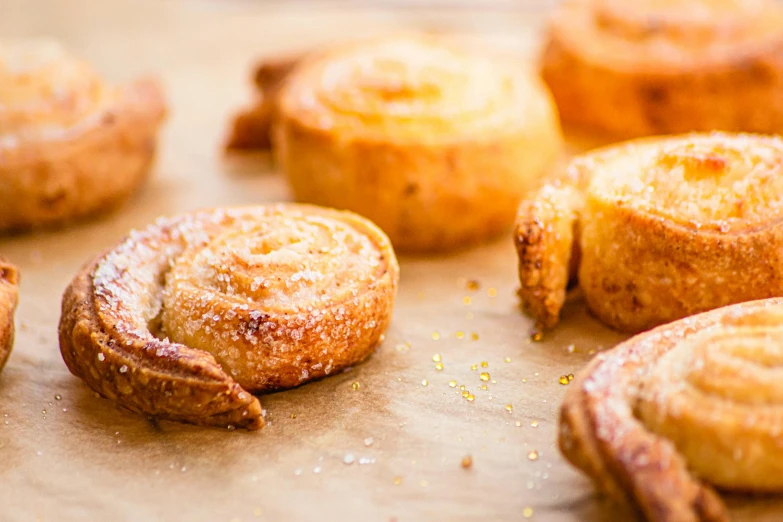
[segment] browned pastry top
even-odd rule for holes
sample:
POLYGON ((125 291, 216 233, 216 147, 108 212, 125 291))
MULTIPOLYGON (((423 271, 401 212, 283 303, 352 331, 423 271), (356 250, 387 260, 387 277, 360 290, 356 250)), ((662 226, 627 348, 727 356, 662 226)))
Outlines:
POLYGON ((680 320, 640 335, 598 356, 578 375, 567 394, 561 410, 560 448, 568 459, 594 479, 598 487, 616 499, 632 502, 649 521, 728 521, 727 509, 707 484, 739 492, 780 492, 783 488, 783 451, 779 440, 783 424, 780 365, 783 360, 783 300, 777 298, 738 304, 680 320))
POLYGON ((446 37, 407 34, 339 46, 311 57, 295 68, 280 95, 281 110, 289 116, 295 115, 303 125, 343 135, 345 139, 360 139, 429 144, 465 140, 489 140, 498 134, 510 133, 515 129, 534 124, 549 114, 549 99, 538 80, 522 67, 509 67, 501 61, 455 44, 446 37))
POLYGON ((99 392, 131 409, 154 416, 201 424, 255 428, 262 426, 260 403, 249 392, 288 388, 337 371, 367 358, 389 324, 399 269, 387 237, 369 222, 353 214, 304 205, 277 205, 207 211, 161 220, 144 231, 132 233, 123 243, 85 267, 64 294, 60 332, 61 350, 70 370, 99 392))
POLYGON ((783 40, 783 8, 774 0, 572 0, 564 3, 557 11, 552 24, 555 39, 582 56, 591 63, 621 70, 637 70, 641 68, 649 72, 673 73, 724 64, 761 54, 771 47, 780 45, 783 40))
POLYGON ((776 224, 783 212, 783 175, 783 141, 775 137, 741 134, 735 135, 714 133, 636 140, 591 153, 574 162, 572 167, 588 186, 588 198, 598 200, 604 205, 618 205, 664 218, 692 230, 728 233, 746 231, 776 224))
POLYGON ((80 123, 96 112, 96 107, 116 96, 87 64, 66 53, 61 46, 54 42, 37 42, 0 45, 0 128, 5 136, 10 135, 22 140, 41 138, 55 138, 70 127, 80 123))

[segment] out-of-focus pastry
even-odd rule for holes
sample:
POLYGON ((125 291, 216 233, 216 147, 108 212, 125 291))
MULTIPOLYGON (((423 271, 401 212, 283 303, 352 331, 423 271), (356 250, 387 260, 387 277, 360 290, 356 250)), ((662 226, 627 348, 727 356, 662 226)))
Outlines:
POLYGON ((650 522, 665 521, 728 522, 727 508, 708 484, 725 491, 764 493, 783 491, 783 448, 779 442, 783 419, 783 374, 783 300, 777 298, 737 304, 677 321, 637 336, 609 351, 600 353, 580 372, 568 390, 561 411, 559 446, 568 460, 595 480, 597 487, 617 500, 631 503, 650 522))
POLYGON ((602 149, 574 159, 566 176, 543 187, 537 194, 520 204, 515 237, 519 257, 520 293, 524 307, 542 327, 553 327, 558 321, 568 283, 577 279, 589 308, 600 320, 619 330, 635 332, 693 314, 733 303, 783 295, 783 140, 757 135, 713 133, 642 139, 602 149))
POLYGON ((271 148, 271 136, 272 122, 276 113, 277 95, 284 80, 305 55, 300 54, 274 59, 269 59, 262 62, 256 67, 253 76, 254 87, 257 91, 254 103, 248 108, 238 113, 234 118, 225 147, 230 150, 263 150, 271 148))
POLYGON ((205 425, 258 429, 264 425, 261 403, 251 393, 288 388, 335 373, 369 357, 390 322, 397 285, 399 268, 389 240, 374 224, 352 213, 294 204, 211 210, 162 219, 143 231, 131 233, 123 242, 84 267, 64 293, 59 333, 62 354, 69 369, 97 392, 131 410, 154 417, 205 425))
POLYGON ((553 94, 564 122, 622 137, 718 130, 770 133, 783 133, 783 12, 783 5, 773 0, 568 0, 557 8, 551 22, 542 60, 542 75, 553 94))
POLYGON ((119 87, 109 86, 88 65, 67 53, 60 45, 49 40, 0 44, 0 202, 0 231, 54 225, 112 209, 126 200, 146 177, 155 153, 157 131, 164 117, 165 105, 160 88, 153 80, 141 80, 119 87))
POLYGON ((467 246, 500 234, 511 225, 520 197, 536 185, 560 151, 561 138, 557 115, 548 93, 538 79, 522 68, 453 43, 448 38, 406 34, 346 45, 308 57, 295 67, 278 94, 274 141, 276 154, 299 201, 352 210, 371 219, 388 234, 396 248, 406 251, 440 251, 467 246))
POLYGON ((19 273, 16 267, 0 257, 0 371, 4 366, 12 350, 14 339, 14 315, 18 300, 18 295, 19 273))

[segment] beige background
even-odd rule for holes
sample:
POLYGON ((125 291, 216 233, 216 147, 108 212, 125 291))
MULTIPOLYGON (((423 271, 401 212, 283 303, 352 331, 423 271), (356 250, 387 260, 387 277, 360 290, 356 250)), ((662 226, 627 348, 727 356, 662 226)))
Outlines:
MULTIPOLYGON (((0 34, 3 38, 48 35, 58 37, 115 81, 146 72, 159 72, 170 96, 172 112, 162 140, 162 153, 153 179, 128 206, 108 218, 63 230, 0 239, 0 252, 19 264, 23 273, 16 348, 0 380, 0 521, 191 520, 195 521, 308 520, 329 521, 520 520, 531 507, 533 521, 628 520, 629 514, 598 501, 589 483, 564 462, 555 448, 557 408, 566 389, 557 378, 580 369, 592 350, 609 346, 621 339, 588 317, 578 300, 569 306, 562 327, 536 344, 527 339, 531 322, 517 310, 515 254, 510 240, 441 259, 402 259, 402 279, 395 319, 379 354, 352 371, 295 390, 262 397, 272 423, 260 433, 245 433, 196 428, 165 422, 156 425, 98 398, 68 373, 60 357, 56 337, 61 292, 81 264, 122 237, 130 228, 143 226, 159 215, 210 206, 284 200, 290 197, 284 180, 264 158, 224 160, 219 149, 228 115, 249 97, 249 67, 256 57, 320 44, 331 39, 406 27, 493 33, 491 38, 513 52, 531 54, 542 17, 539 3, 454 3, 446 10, 371 8, 335 3, 306 4, 200 1, 0 1, 0 34), (486 361, 493 380, 486 392, 471 365, 486 361), (453 378, 476 395, 470 404, 447 384, 453 378), (432 355, 442 353, 444 371, 435 371, 432 355), (473 455, 473 469, 460 468, 464 455, 473 455), (479 290, 468 290, 467 280, 479 281, 479 290), (535 449, 540 457, 533 462, 527 455, 535 449), (352 465, 343 463, 348 453, 356 459, 352 465)), ((783 507, 773 499, 735 500, 739 520, 779 520, 783 507)))

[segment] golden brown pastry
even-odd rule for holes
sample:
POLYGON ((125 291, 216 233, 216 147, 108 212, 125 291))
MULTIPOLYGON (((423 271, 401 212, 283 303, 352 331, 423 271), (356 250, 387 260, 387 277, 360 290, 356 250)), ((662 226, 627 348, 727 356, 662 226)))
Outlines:
MULTIPOLYGON (((294 53, 277 57, 267 58, 257 64, 253 70, 252 77, 255 99, 250 106, 238 112, 232 120, 225 145, 226 151, 238 151, 267 150, 272 148, 272 133, 273 121, 277 112, 277 96, 285 80, 297 66, 308 58, 314 58, 319 49, 312 49, 306 52, 294 53)), ((462 46, 475 47, 477 42, 481 44, 488 44, 486 37, 479 37, 439 31, 430 31, 426 33, 462 46)), ((516 60, 518 56, 514 52, 508 58, 516 60)))
POLYGON ((0 45, 0 202, 0 231, 21 229, 58 224, 114 208, 128 198, 147 175, 156 147, 156 135, 164 116, 165 109, 160 87, 152 80, 142 80, 120 87, 109 86, 86 64, 68 54, 57 43, 42 41, 0 45))
POLYGON ((19 274, 16 267, 0 257, 0 371, 4 366, 12 350, 14 339, 14 315, 18 300, 18 294, 19 274))
POLYGON ((771 133, 783 133, 783 99, 779 94, 783 89, 783 6, 774 0, 568 0, 559 6, 552 19, 542 59, 542 75, 553 94, 564 122, 585 128, 596 129, 618 137, 632 137, 656 134, 719 130, 771 133))
POLYGON ((59 333, 61 350, 68 368, 96 391, 129 409, 154 417, 205 425, 257 429, 263 426, 263 410, 252 393, 288 388, 334 373, 361 361, 371 354, 389 323, 396 293, 399 267, 387 237, 370 222, 354 214, 304 205, 291 204, 214 210, 161 219, 145 230, 131 233, 123 242, 84 267, 64 293, 59 333))
POLYGON ((578 271, 578 281, 590 310, 602 321, 619 330, 635 332, 699 312, 739 302, 783 295, 783 142, 779 138, 753 135, 713 133, 642 139, 595 151, 573 161, 566 177, 546 186, 520 206, 515 237, 519 258, 520 294, 523 306, 543 328, 557 324, 568 284, 578 271))
POLYGON ((276 110, 277 95, 283 82, 297 64, 303 59, 304 55, 292 55, 286 57, 271 59, 261 62, 256 68, 253 75, 254 85, 257 91, 255 100, 251 107, 240 112, 234 118, 226 144, 226 150, 263 150, 271 148, 271 129, 276 110))
POLYGON ((511 225, 520 197, 534 186, 558 153, 561 141, 556 112, 545 89, 536 78, 520 69, 437 37, 404 35, 345 45, 303 60, 288 77, 279 93, 275 135, 276 154, 292 185, 296 200, 352 210, 375 221, 390 237, 396 248, 408 251, 438 251, 467 246, 499 234, 511 225))
POLYGON ((780 443, 783 415, 779 404, 783 397, 780 369, 783 359, 783 299, 774 298, 729 306, 671 323, 637 336, 611 350, 597 355, 569 387, 561 411, 560 448, 567 459, 591 477, 600 489, 616 499, 630 502, 651 522, 707 521, 714 522, 730 520, 721 500, 706 483, 728 491, 751 492, 783 492, 783 448, 780 443))

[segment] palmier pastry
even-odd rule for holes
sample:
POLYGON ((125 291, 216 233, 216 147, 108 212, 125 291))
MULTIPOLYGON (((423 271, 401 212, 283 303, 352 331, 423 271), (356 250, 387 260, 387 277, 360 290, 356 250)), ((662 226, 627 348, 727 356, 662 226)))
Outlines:
POLYGON ((558 8, 552 20, 542 59, 542 73, 554 96, 564 122, 622 137, 718 130, 775 133, 783 132, 783 99, 779 94, 783 89, 783 6, 774 0, 568 0, 558 8))
POLYGON ((0 371, 3 368, 10 354, 14 340, 14 314, 18 300, 18 294, 19 274, 16 267, 0 257, 0 371))
POLYGON ((227 150, 263 150, 271 148, 271 136, 272 122, 276 113, 277 95, 284 80, 305 55, 292 55, 276 59, 266 60, 260 63, 256 68, 253 75, 253 81, 256 92, 256 99, 252 106, 236 115, 232 124, 226 146, 227 150))
POLYGON ((725 521, 729 519, 722 502, 705 482, 726 491, 753 492, 783 492, 783 446, 779 443, 783 417, 780 368, 783 361, 783 299, 775 298, 733 305, 677 321, 637 336, 609 351, 597 355, 577 377, 568 390, 561 411, 560 448, 566 458, 593 478, 599 488, 616 499, 630 501, 649 521, 725 521))
POLYGON ((369 357, 389 323, 398 281, 398 265, 388 238, 370 222, 354 214, 303 205, 276 205, 212 210, 163 219, 143 231, 134 232, 114 248, 84 267, 64 293, 59 333, 61 350, 68 368, 95 391, 129 409, 150 416, 205 425, 258 429, 264 424, 259 400, 250 394, 292 387, 336 372, 369 357))
POLYGON ((638 140, 599 150, 574 160, 566 177, 543 187, 536 195, 520 205, 515 238, 519 256, 520 294, 524 308, 545 328, 557 323, 567 287, 576 272, 589 309, 602 321, 619 330, 635 332, 699 312, 739 302, 783 295, 783 142, 779 138, 715 133, 638 140))
POLYGON ((396 248, 408 251, 437 251, 461 247, 492 237, 510 227, 519 198, 537 182, 558 153, 561 141, 556 112, 542 83, 522 69, 449 43, 446 38, 405 35, 346 45, 308 58, 296 66, 279 93, 274 148, 298 200, 352 210, 375 221, 390 237, 396 248))
POLYGON ((164 103, 159 86, 151 80, 141 80, 122 87, 109 86, 86 64, 68 54, 55 42, 36 41, 16 44, 0 44, 0 202, 0 231, 52 225, 114 208, 128 197, 146 176, 155 152, 156 134, 164 116, 164 103))

